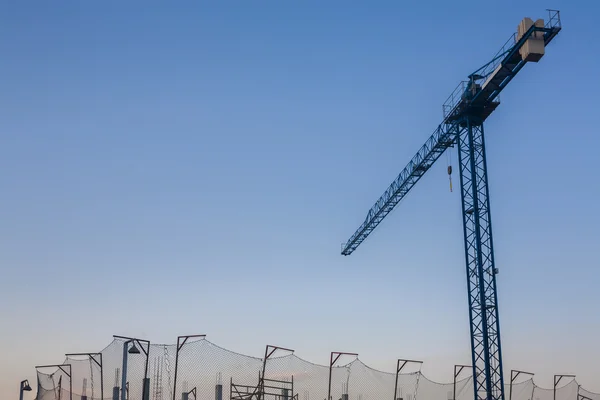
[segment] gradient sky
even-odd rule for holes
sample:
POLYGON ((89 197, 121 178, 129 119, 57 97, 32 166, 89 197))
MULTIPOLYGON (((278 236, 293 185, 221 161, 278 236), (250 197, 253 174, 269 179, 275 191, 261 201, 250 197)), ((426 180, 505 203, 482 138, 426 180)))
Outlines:
POLYGON ((1 92, 0 145, 0 334, 1 352, 0 395, 15 397, 19 379, 35 380, 34 365, 61 362, 65 352, 97 351, 110 342, 112 333, 172 343, 179 334, 206 333, 213 343, 258 357, 267 343, 295 348, 299 357, 326 364, 330 350, 356 351, 368 365, 391 371, 397 357, 425 359, 424 372, 437 381, 450 381, 453 364, 471 362, 459 191, 449 193, 445 154, 405 200, 350 258, 339 255, 340 245, 358 228, 369 208, 440 122, 444 100, 461 80, 491 58, 525 16, 545 18, 548 7, 561 9, 564 28, 540 63, 527 65, 501 96, 502 104, 486 124, 488 162, 505 367, 536 372, 536 383, 549 387, 553 373, 575 373, 583 386, 600 393, 599 230, 598 102, 600 61, 597 44, 600 3, 593 1, 531 1, 489 2, 305 2, 165 3, 100 1, 4 2, 0 5, 1 92))

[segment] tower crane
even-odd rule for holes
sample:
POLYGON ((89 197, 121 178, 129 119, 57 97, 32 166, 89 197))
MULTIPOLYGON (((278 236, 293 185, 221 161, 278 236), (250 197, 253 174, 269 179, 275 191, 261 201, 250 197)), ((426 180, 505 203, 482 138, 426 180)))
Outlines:
POLYGON ((342 247, 342 255, 351 255, 357 248, 406 195, 442 154, 450 147, 458 145, 464 241, 466 264, 473 375, 474 399, 487 400, 504 400, 504 387, 496 286, 496 275, 499 269, 495 268, 483 123, 500 104, 499 95, 527 62, 537 62, 543 57, 546 47, 561 30, 560 12, 556 10, 548 10, 548 20, 539 19, 535 21, 525 17, 518 26, 517 30, 491 60, 468 76, 467 80, 460 83, 443 105, 443 119, 434 132, 369 211, 364 222, 342 247))

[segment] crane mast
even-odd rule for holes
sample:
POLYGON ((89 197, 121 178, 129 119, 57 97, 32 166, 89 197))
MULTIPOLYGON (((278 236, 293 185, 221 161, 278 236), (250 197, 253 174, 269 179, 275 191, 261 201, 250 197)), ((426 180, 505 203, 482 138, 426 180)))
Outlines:
POLYGON ((560 13, 555 10, 548 10, 549 18, 545 23, 541 19, 534 22, 528 18, 523 19, 517 30, 489 62, 468 76, 468 80, 460 83, 443 105, 443 120, 434 132, 369 211, 364 222, 342 247, 342 255, 350 255, 394 208, 435 162, 450 146, 458 145, 464 240, 466 264, 474 390, 474 398, 484 400, 504 400, 504 386, 496 285, 497 269, 494 262, 492 231, 483 123, 500 104, 498 96, 527 62, 537 62, 543 57, 546 47, 561 30, 560 13))

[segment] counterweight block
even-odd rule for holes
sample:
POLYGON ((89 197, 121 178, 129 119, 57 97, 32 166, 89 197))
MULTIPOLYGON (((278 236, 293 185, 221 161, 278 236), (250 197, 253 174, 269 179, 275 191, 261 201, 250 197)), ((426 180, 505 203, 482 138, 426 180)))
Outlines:
MULTIPOLYGON (((536 31, 529 37, 519 51, 523 61, 530 62, 537 62, 542 58, 545 53, 544 33, 540 31, 536 31)), ((518 26, 517 35, 517 41, 535 24, 531 18, 525 17, 518 26)), ((535 23, 536 28, 544 28, 544 19, 538 19, 535 23)))

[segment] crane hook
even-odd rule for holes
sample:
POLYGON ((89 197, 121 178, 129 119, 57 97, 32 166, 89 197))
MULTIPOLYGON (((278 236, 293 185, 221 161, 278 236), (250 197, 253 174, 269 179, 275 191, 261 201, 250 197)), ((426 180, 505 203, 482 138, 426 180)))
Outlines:
POLYGON ((452 171, 452 167, 450 164, 447 169, 449 178, 450 186, 450 192, 452 192, 452 176, 451 178, 452 171))

